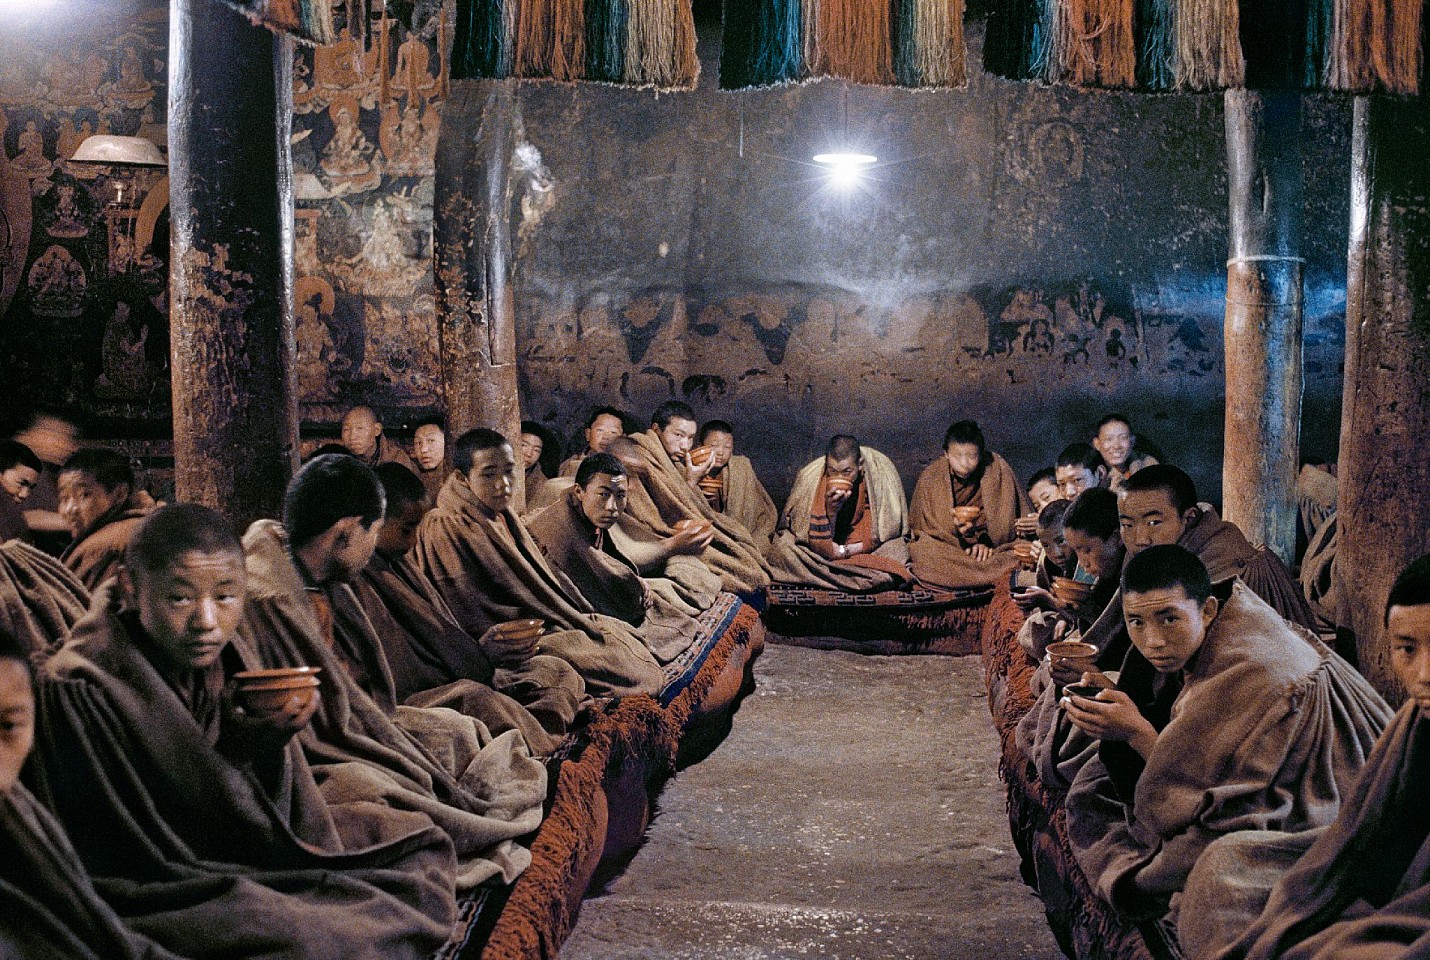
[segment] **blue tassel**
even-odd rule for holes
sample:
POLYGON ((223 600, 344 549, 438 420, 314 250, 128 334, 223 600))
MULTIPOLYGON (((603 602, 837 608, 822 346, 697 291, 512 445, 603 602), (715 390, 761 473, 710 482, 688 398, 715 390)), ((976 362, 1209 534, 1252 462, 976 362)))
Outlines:
POLYGON ((505 7, 504 0, 457 0, 451 72, 452 79, 482 78, 501 79, 507 76, 508 52, 504 48, 507 42, 505 7))
POLYGON ((800 0, 726 0, 723 11, 723 38, 720 87, 728 90, 775 85, 801 79, 803 68, 800 0))
POLYGON ((1139 88, 1155 91, 1169 91, 1175 86, 1175 41, 1174 0, 1137 0, 1134 27, 1137 50, 1136 81, 1139 88))
POLYGON ((586 14, 587 46, 586 79, 595 81, 623 83, 624 77, 628 7, 626 0, 587 0, 586 14))
POLYGON ((897 83, 901 86, 914 88, 921 85, 922 77, 917 66, 917 51, 915 38, 916 20, 916 4, 921 0, 898 0, 894 12, 894 71, 897 83))
POLYGON ((1304 85, 1308 88, 1320 88, 1324 86, 1328 72, 1330 53, 1330 42, 1335 5, 1334 0, 1307 0, 1306 19, 1304 66, 1304 85))

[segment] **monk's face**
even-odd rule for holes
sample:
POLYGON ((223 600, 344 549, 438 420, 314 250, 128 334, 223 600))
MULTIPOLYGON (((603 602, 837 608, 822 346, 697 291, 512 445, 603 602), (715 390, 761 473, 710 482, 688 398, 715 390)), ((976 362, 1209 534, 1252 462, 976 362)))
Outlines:
POLYGON ((179 555, 164 568, 156 571, 135 570, 126 574, 131 606, 137 609, 141 625, 162 661, 170 668, 200 670, 215 663, 225 646, 233 640, 243 616, 246 580, 243 556, 228 552, 210 553, 190 552, 179 555))
POLYGON ((1196 511, 1191 510, 1181 513, 1177 511, 1170 492, 1164 489, 1142 491, 1122 491, 1118 496, 1121 537, 1130 557, 1151 546, 1173 544, 1178 542, 1196 511))
POLYGON ((592 452, 605 452, 607 444, 614 438, 622 435, 624 431, 623 425, 618 417, 610 414, 602 414, 595 419, 590 426, 585 429, 585 436, 588 449, 592 452))
POLYGON ((1218 609, 1216 597, 1210 597, 1200 602, 1188 596, 1184 588, 1179 583, 1173 587, 1126 593, 1123 598, 1123 613, 1132 643, 1157 671, 1170 674, 1181 669, 1199 650, 1218 609))
POLYGON ((16 659, 2 659, 0 663, 0 796, 8 794, 17 782, 21 768, 32 747, 34 734, 35 709, 30 672, 26 664, 16 659))
POLYGON ((520 438, 520 445, 523 470, 530 470, 540 459, 544 446, 542 438, 536 434, 523 433, 520 438))
POLYGON ((1391 666, 1409 695, 1423 709, 1430 708, 1430 605, 1421 604, 1413 606, 1394 606, 1390 608, 1387 620, 1387 635, 1391 649, 1391 666))
POLYGON ((495 448, 476 451, 473 456, 473 463, 467 477, 468 485, 478 500, 489 510, 496 513, 504 512, 510 505, 514 488, 516 464, 514 452, 510 445, 504 443, 495 448))
POLYGON ((0 473, 0 488, 18 504, 22 503, 29 497, 39 478, 38 472, 31 467, 24 464, 17 464, 0 473))
POLYGON ((1131 452, 1134 440, 1133 435, 1128 424, 1115 420, 1101 426, 1092 444, 1110 467, 1120 470, 1124 470, 1131 452))
POLYGON ((1119 535, 1114 532, 1107 540, 1092 535, 1086 531, 1066 527, 1064 533, 1067 546, 1073 550, 1081 567, 1096 578, 1119 575, 1120 571, 1121 544, 1119 535))
POLYGON ((1060 492, 1057 483, 1052 480, 1044 479, 1030 487, 1028 494, 1035 513, 1040 513, 1047 505, 1060 498, 1060 492))
POLYGON ((354 454, 360 457, 369 457, 374 453, 383 427, 377 420, 372 410, 365 407, 358 407, 349 411, 343 418, 341 428, 341 443, 354 454))
POLYGON ((428 471, 435 470, 442 465, 445 455, 445 437, 441 428, 434 424, 424 424, 415 430, 413 444, 414 458, 421 470, 428 471))
POLYGON ((1095 472, 1079 464, 1065 466, 1057 466, 1056 471, 1056 479, 1059 491, 1063 498, 1073 500, 1084 490, 1100 486, 1105 470, 1099 467, 1095 472))
POLYGON ((1073 552, 1068 544, 1064 526, 1060 522, 1050 527, 1038 526, 1037 531, 1038 538, 1048 557, 1054 564, 1064 565, 1073 552))
POLYGON ((686 453, 692 448, 697 429, 695 421, 674 416, 666 426, 658 431, 661 442, 665 450, 672 460, 682 462, 686 453))
POLYGON ((973 475, 981 462, 982 452, 976 444, 968 443, 952 443, 945 449, 945 458, 953 475, 960 480, 967 480, 973 475))
POLYGON ((95 477, 84 471, 68 471, 60 474, 58 481, 59 506, 58 511, 74 536, 79 536, 103 515, 127 501, 131 492, 128 484, 120 484, 111 490, 105 488, 95 477))
POLYGON ((718 469, 727 465, 733 453, 733 435, 722 431, 710 431, 703 442, 712 449, 712 469, 718 469))
POLYGON ((578 488, 582 512, 597 529, 609 529, 619 520, 626 507, 628 483, 626 477, 597 473, 588 482, 584 488, 578 488))
POLYGON ((390 515, 383 523, 377 535, 376 550, 384 556, 395 560, 408 553, 415 544, 418 527, 428 511, 425 502, 402 501, 393 508, 390 515))

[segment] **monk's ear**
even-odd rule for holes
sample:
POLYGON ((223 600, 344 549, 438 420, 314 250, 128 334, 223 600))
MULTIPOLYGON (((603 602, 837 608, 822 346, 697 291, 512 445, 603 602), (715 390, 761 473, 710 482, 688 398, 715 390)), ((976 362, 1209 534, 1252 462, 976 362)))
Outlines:
POLYGON ((1216 596, 1208 596, 1201 606, 1201 617, 1204 629, 1209 627, 1219 611, 1219 602, 1216 596))
POLYGON ((137 592, 133 575, 127 565, 121 564, 117 572, 122 607, 130 609, 137 609, 137 592))
POLYGON ((357 528, 362 525, 361 517, 355 516, 341 518, 332 528, 334 550, 340 550, 348 546, 357 528))

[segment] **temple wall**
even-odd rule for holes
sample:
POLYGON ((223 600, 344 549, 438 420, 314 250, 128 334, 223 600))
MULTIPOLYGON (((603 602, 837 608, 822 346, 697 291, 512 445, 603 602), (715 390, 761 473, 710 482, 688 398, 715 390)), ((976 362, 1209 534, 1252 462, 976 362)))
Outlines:
MULTIPOLYGON (((882 160, 861 188, 833 192, 807 158, 845 138, 842 88, 828 83, 734 95, 714 90, 715 32, 702 31, 703 84, 695 94, 661 95, 591 86, 525 85, 519 93, 527 145, 514 264, 526 413, 571 436, 592 404, 613 403, 642 415, 670 395, 688 398, 703 417, 729 418, 778 497, 832 431, 850 431, 894 457, 912 481, 951 419, 973 416, 1025 477, 1110 409, 1124 410, 1216 499, 1221 457, 1222 304, 1227 222, 1220 98, 1086 94, 1009 84, 976 74, 968 92, 945 94, 850 88, 846 131, 882 160)), ((64 162, 85 122, 121 133, 163 129, 165 6, 142 0, 104 0, 110 16, 67 20, 52 12, 0 37, 0 113, 9 250, 0 287, 0 376, 106 430, 168 431, 164 219, 154 244, 128 272, 113 250, 104 176, 89 178, 64 162)), ((305 417, 310 429, 333 425, 343 406, 362 400, 384 409, 390 430, 441 407, 430 257, 434 151, 445 88, 441 23, 388 21, 386 43, 300 52, 296 75, 298 345, 305 417)), ((1306 454, 1333 457, 1338 428, 1349 170, 1349 103, 1321 97, 1306 109, 1306 454)))

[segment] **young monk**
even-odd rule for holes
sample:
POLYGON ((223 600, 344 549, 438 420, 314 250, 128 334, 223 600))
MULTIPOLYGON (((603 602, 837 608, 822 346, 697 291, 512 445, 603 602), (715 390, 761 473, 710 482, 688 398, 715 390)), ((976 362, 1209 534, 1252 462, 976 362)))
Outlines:
POLYGON ((0 440, 0 542, 16 539, 30 540, 30 531, 25 519, 22 506, 29 497, 39 479, 44 464, 29 448, 15 440, 0 440))
POLYGON ((245 613, 246 578, 242 550, 222 517, 200 506, 181 505, 158 509, 142 522, 128 546, 123 574, 99 588, 89 614, 38 675, 39 732, 31 769, 35 794, 60 819, 101 896, 133 929, 181 955, 194 958, 426 958, 447 939, 454 917, 452 843, 423 816, 359 804, 331 806, 323 798, 294 733, 306 729, 327 692, 309 703, 293 698, 270 713, 248 713, 237 703, 230 684, 235 671, 261 666, 237 635, 245 613))
POLYGON ((741 522, 712 509, 697 485, 712 464, 691 465, 686 458, 696 432, 695 413, 687 403, 674 400, 663 403, 654 413, 650 429, 629 438, 630 444, 611 442, 606 449, 624 461, 630 453, 634 462, 627 465, 631 480, 627 511, 630 520, 656 539, 668 539, 677 534, 676 526, 687 520, 713 527, 713 536, 701 559, 722 577, 724 590, 745 596, 757 593, 769 584, 769 569, 764 560, 767 545, 756 542, 752 533, 741 522))
POLYGON ((467 634, 482 638, 495 624, 525 618, 544 618, 549 633, 542 637, 537 651, 565 659, 579 673, 593 697, 658 692, 663 683, 662 670, 647 646, 626 623, 597 613, 566 576, 552 568, 511 506, 516 462, 511 444, 495 431, 480 429, 463 434, 454 445, 455 470, 442 489, 437 506, 421 523, 411 561, 429 579, 467 634))
POLYGON ((852 592, 871 592, 894 589, 909 581, 908 515, 902 483, 892 462, 879 451, 862 447, 854 437, 839 434, 830 440, 825 455, 800 469, 767 558, 776 582, 852 592))
POLYGON ((547 478, 541 467, 541 461, 545 442, 543 428, 534 421, 524 420, 520 426, 519 450, 524 477, 525 507, 523 512, 529 512, 534 508, 542 494, 547 478))
MULTIPOLYGON (((1430 756, 1427 752, 1430 706, 1430 557, 1421 557, 1406 568, 1393 584, 1386 605, 1385 626, 1391 666, 1409 696, 1373 749, 1354 789, 1347 793, 1334 823, 1317 838, 1271 890, 1264 910, 1244 931, 1223 927, 1236 941, 1215 955, 1220 960, 1423 957, 1430 942, 1430 810, 1430 756)), ((1199 936, 1194 938, 1199 956, 1206 956, 1226 942, 1199 936)), ((1204 909, 1219 909, 1223 905, 1200 896, 1204 909)), ((1276 838, 1252 834, 1262 847, 1276 838)), ((1181 930, 1196 918, 1184 917, 1178 924, 1181 930)), ((1209 859, 1226 841, 1220 842, 1208 852, 1209 859)), ((1223 889, 1236 878, 1221 878, 1223 889)))
MULTIPOLYGON (((572 581, 597 612, 623 621, 633 627, 661 664, 670 663, 694 642, 701 629, 695 618, 713 606, 721 591, 721 579, 700 564, 698 583, 687 577, 679 583, 662 578, 645 579, 636 563, 624 553, 612 532, 626 509, 628 484, 625 467, 607 452, 589 455, 578 470, 576 481, 564 497, 528 520, 529 529, 552 565, 572 581)), ((701 543, 691 542, 688 552, 697 556, 702 550, 701 543)))
POLYGON ((392 674, 396 701, 414 706, 447 706, 480 720, 495 734, 518 728, 535 754, 548 755, 568 728, 585 696, 582 679, 568 663, 552 656, 515 656, 490 634, 475 639, 461 628, 434 587, 408 560, 421 522, 429 510, 420 481, 398 464, 383 464, 376 470, 386 498, 388 517, 378 534, 374 555, 351 584, 380 641, 392 674))
POLYGON ((370 407, 360 405, 352 408, 343 416, 341 424, 341 442, 356 458, 371 468, 383 462, 397 462, 410 469, 416 469, 412 461, 397 443, 384 436, 382 423, 370 407))
POLYGON ((320 666, 328 677, 323 706, 301 738, 308 761, 320 770, 324 795, 343 802, 369 801, 426 816, 452 838, 457 858, 457 890, 512 882, 530 862, 530 853, 515 840, 539 826, 546 782, 544 770, 515 730, 494 736, 481 722, 450 710, 415 708, 397 704, 391 673, 380 642, 349 584, 368 563, 385 518, 382 489, 373 471, 349 455, 326 455, 309 462, 295 475, 285 494, 282 525, 268 519, 255 522, 243 538, 250 593, 245 632, 266 662, 279 666, 320 666))
POLYGON ((1108 487, 1118 492, 1126 480, 1135 470, 1158 462, 1158 458, 1138 446, 1138 437, 1134 434, 1129 420, 1122 414, 1114 413, 1103 417, 1097 424, 1092 445, 1102 458, 1107 468, 1108 487))
POLYGON ((1019 537, 1036 536, 1039 515, 1044 508, 1055 500, 1064 499, 1056 480, 1056 472, 1054 467, 1046 467, 1037 471, 1030 477, 1027 488, 1030 512, 1020 517, 1014 526, 1019 537))
POLYGON ((77 452, 66 461, 59 474, 60 513, 68 525, 74 539, 60 557, 88 589, 93 590, 117 572, 128 542, 142 520, 154 507, 152 499, 138 486, 134 472, 127 458, 112 450, 88 449, 77 452))
POLYGON ((624 413, 612 407, 599 407, 588 417, 584 430, 585 448, 579 453, 572 456, 562 463, 559 472, 559 476, 573 478, 582 460, 590 454, 605 451, 610 441, 624 434, 624 413))
POLYGON ((1065 447, 1056 460, 1055 475, 1060 494, 1064 499, 1073 500, 1084 490, 1107 486, 1108 470, 1100 454, 1090 445, 1083 443, 1075 443, 1065 447))
POLYGON ((1148 547, 1130 560, 1122 576, 1123 613, 1134 647, 1159 676, 1176 678, 1176 692, 1160 729, 1123 690, 1104 690, 1092 698, 1066 694, 1062 703, 1070 721, 1102 747, 1077 773, 1066 803, 1069 834, 1077 860, 1095 891, 1129 919, 1142 920, 1163 916, 1202 852, 1217 837, 1238 829, 1304 830, 1331 823, 1391 711, 1358 673, 1307 631, 1298 631, 1238 581, 1223 582, 1214 589, 1204 565, 1190 551, 1172 544, 1148 547))
POLYGON ((916 484, 910 508, 910 537, 908 548, 912 573, 923 583, 956 589, 992 584, 1006 577, 1020 562, 1010 547, 1016 536, 1016 520, 1029 509, 1027 499, 1012 469, 1000 455, 987 449, 983 433, 974 420, 953 422, 944 435, 943 454, 923 471, 916 484))
POLYGON ((1118 496, 1118 511, 1123 540, 1131 556, 1151 545, 1177 543, 1195 553, 1219 581, 1235 575, 1285 618, 1313 630, 1317 623, 1300 589, 1282 562, 1269 550, 1253 548, 1237 526, 1218 517, 1212 509, 1199 505, 1194 483, 1185 472, 1170 464, 1155 464, 1139 470, 1126 479, 1118 496))
POLYGON ((766 545, 773 535, 779 516, 775 504, 755 473, 748 457, 734 454, 734 428, 724 420, 710 420, 701 427, 697 445, 711 447, 712 457, 709 471, 697 484, 714 511, 727 515, 747 529, 756 545, 766 545))
POLYGON ((44 549, 58 553, 67 541, 68 533, 67 525, 58 512, 59 499, 57 483, 59 469, 78 448, 78 429, 74 424, 60 417, 42 412, 31 412, 25 419, 25 425, 13 438, 35 453, 43 464, 38 480, 25 506, 26 523, 44 549))
POLYGON ((99 895, 58 821, 17 779, 33 743, 35 714, 32 673, 28 653, 12 638, 0 632, 0 846, 7 852, 0 860, 0 956, 30 960, 175 960, 175 955, 127 927, 99 895))
POLYGON ((419 421, 413 434, 413 458, 416 474, 421 480, 429 498, 434 500, 448 472, 446 452, 445 422, 442 417, 432 416, 419 421))

